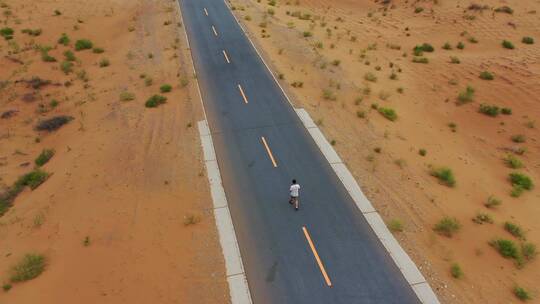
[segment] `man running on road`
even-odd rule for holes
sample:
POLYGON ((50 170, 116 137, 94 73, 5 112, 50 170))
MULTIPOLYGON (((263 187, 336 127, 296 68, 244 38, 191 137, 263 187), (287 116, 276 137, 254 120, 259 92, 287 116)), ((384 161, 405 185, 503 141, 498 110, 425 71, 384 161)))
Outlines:
POLYGON ((291 205, 294 204, 296 212, 297 211, 299 210, 299 199, 298 201, 300 185, 298 184, 297 183, 295 179, 292 180, 292 184, 290 187, 290 200, 289 202, 291 205))

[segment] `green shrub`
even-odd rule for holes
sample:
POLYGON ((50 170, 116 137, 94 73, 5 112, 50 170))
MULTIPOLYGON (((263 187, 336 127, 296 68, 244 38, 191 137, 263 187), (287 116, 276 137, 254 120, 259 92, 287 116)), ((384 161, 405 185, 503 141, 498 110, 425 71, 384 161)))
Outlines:
POLYGON ((465 91, 459 93, 458 98, 458 105, 460 105, 471 102, 474 100, 474 95, 475 91, 473 87, 469 86, 467 86, 465 91))
POLYGON ((172 88, 172 86, 168 84, 165 84, 160 87, 161 94, 162 93, 166 93, 171 92, 172 88))
POLYGON ((507 166, 513 169, 518 169, 523 167, 523 164, 521 160, 514 156, 510 154, 508 154, 505 159, 505 164, 506 162, 507 166))
POLYGON ((496 249, 502 257, 508 258, 519 259, 519 252, 517 247, 513 241, 504 239, 497 239, 490 242, 490 245, 496 249))
POLYGON ((522 43, 527 44, 534 44, 534 39, 531 37, 523 37, 522 39, 522 43))
POLYGON ((414 11, 416 13, 420 13, 425 10, 423 9, 425 8, 420 7, 416 7, 414 11))
POLYGON ((60 65, 61 70, 67 75, 73 71, 73 63, 68 61, 63 61, 60 65))
POLYGON ((419 149, 419 155, 424 156, 426 156, 427 152, 426 149, 419 149))
POLYGON ((445 185, 450 187, 454 187, 456 183, 455 178, 451 169, 445 167, 441 167, 441 168, 434 169, 431 171, 431 175, 438 178, 441 183, 445 185))
POLYGON ((537 254, 536 245, 535 245, 531 243, 526 243, 522 244, 522 254, 525 259, 529 261, 535 258, 537 254))
POLYGON ((59 39, 58 40, 58 44, 63 44, 61 45, 67 46, 70 42, 71 41, 68 35, 64 33, 63 33, 59 39))
POLYGON ((93 49, 93 53, 100 54, 104 52, 104 49, 103 48, 95 47, 93 49))
POLYGON ((513 135, 511 138, 512 141, 516 143, 524 143, 526 141, 526 137, 525 136, 521 134, 516 134, 518 135, 513 135))
POLYGON ((509 222, 505 222, 504 225, 504 229, 511 234, 516 237, 520 239, 524 239, 525 237, 524 233, 521 227, 516 224, 509 222))
POLYGON ((93 48, 93 44, 90 40, 84 39, 80 39, 82 40, 77 40, 75 44, 75 49, 78 51, 84 50, 91 49, 93 48))
POLYGON ((489 196, 487 200, 484 204, 487 208, 494 208, 500 205, 501 205, 501 200, 496 198, 493 196, 489 196))
POLYGON ((447 42, 441 47, 446 50, 451 50, 452 48, 451 44, 447 42))
POLYGON ((154 95, 148 99, 145 104, 146 107, 149 108, 154 108, 159 106, 160 105, 165 103, 167 99, 166 97, 159 95, 154 95))
POLYGON ((101 67, 108 67, 110 65, 110 61, 108 59, 104 58, 100 60, 99 65, 101 67))
POLYGON ((502 108, 501 111, 502 114, 507 115, 511 115, 512 113, 512 109, 510 108, 502 108))
POLYGON ((458 263, 453 263, 451 266, 451 274, 454 278, 458 279, 462 277, 463 276, 463 272, 461 268, 458 263))
POLYGON ((528 292, 524 288, 517 286, 515 286, 513 292, 514 290, 514 295, 519 299, 523 301, 526 301, 531 299, 531 297, 528 292))
POLYGON ((303 33, 303 37, 312 37, 312 33, 308 31, 304 31, 303 33))
POLYGON ((0 36, 4 37, 5 40, 9 40, 13 38, 14 32, 13 28, 5 27, 0 29, 0 36))
POLYGON ((461 227, 460 223, 456 220, 458 219, 447 217, 445 217, 439 221, 434 227, 434 230, 440 234, 448 237, 452 237, 461 227))
POLYGON ((13 282, 21 282, 30 280, 35 278, 41 274, 45 270, 46 262, 45 257, 41 255, 37 254, 28 254, 11 269, 11 275, 10 280, 13 282))
POLYGON ((463 42, 458 42, 458 45, 457 43, 456 48, 461 49, 459 50, 463 50, 465 47, 465 46, 463 42))
POLYGON ((531 178, 523 174, 515 172, 516 173, 512 173, 508 176, 513 186, 516 186, 526 190, 531 190, 534 186, 532 181, 531 178))
POLYGON ((435 50, 433 46, 427 43, 423 43, 422 45, 417 45, 413 48, 413 52, 415 56, 420 56, 424 53, 422 52, 432 52, 435 50))
POLYGON ((403 226, 402 222, 398 219, 392 219, 387 225, 390 231, 395 232, 402 232, 403 230, 403 226))
POLYGON ((469 37, 468 41, 471 43, 475 44, 479 42, 478 41, 475 37, 469 37))
POLYGON ((509 49, 513 49, 515 48, 513 44, 513 43, 507 40, 503 40, 502 45, 504 48, 509 49))
POLYGON ((8 292, 12 287, 12 285, 8 283, 4 284, 3 283, 2 289, 6 292, 8 292))
POLYGON ((40 186, 40 185, 48 179, 49 175, 50 174, 46 172, 39 169, 37 169, 24 175, 19 178, 15 183, 15 184, 14 188, 22 190, 25 186, 28 186, 33 190, 40 186))
POLYGON ((481 104, 479 108, 479 112, 484 114, 488 116, 495 117, 499 115, 500 109, 498 106, 483 104, 481 104))
POLYGON ((120 93, 119 97, 120 101, 130 101, 135 99, 135 95, 133 93, 126 91, 124 91, 120 93))
POLYGON ((484 71, 480 73, 479 77, 484 80, 493 80, 494 78, 493 74, 487 71, 484 71))
POLYGON ((76 61, 76 58, 73 52, 69 50, 67 50, 63 53, 67 61, 76 61))
POLYGON ((54 150, 50 149, 44 149, 40 154, 35 160, 35 164, 39 167, 44 165, 45 164, 54 156, 55 152, 54 150))
POLYGON ((378 110, 378 112, 386 118, 391 121, 395 121, 398 117, 396 111, 393 109, 389 108, 379 107, 378 110))

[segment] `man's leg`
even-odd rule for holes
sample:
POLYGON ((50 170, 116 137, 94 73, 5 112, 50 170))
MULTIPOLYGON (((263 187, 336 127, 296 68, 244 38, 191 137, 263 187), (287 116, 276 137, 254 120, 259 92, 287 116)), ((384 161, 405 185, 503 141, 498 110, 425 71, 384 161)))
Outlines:
POLYGON ((299 208, 299 201, 298 197, 295 197, 295 209, 298 210, 299 208))

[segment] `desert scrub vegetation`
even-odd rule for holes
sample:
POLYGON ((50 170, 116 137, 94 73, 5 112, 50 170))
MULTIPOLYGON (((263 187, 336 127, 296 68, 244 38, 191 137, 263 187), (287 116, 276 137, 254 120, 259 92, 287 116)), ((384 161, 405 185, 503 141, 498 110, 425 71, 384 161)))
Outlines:
POLYGON ((135 95, 132 93, 128 91, 124 91, 120 93, 119 97, 120 101, 130 101, 135 99, 135 95))
POLYGON ((456 46, 457 49, 463 50, 465 48, 465 44, 462 42, 458 42, 456 46))
POLYGON ((459 264, 455 263, 454 262, 451 266, 450 270, 452 277, 456 278, 457 279, 461 279, 459 278, 463 277, 463 272, 459 264))
POLYGON ((481 104, 479 107, 479 112, 486 115, 491 117, 495 117, 499 115, 500 111, 500 109, 498 106, 485 104, 481 104))
POLYGON ((513 12, 514 12, 512 8, 508 6, 500 6, 502 7, 497 7, 494 11, 496 12, 509 14, 513 14, 513 12))
POLYGON ((510 154, 508 154, 505 158, 504 160, 507 166, 510 168, 514 169, 518 169, 523 167, 523 162, 518 158, 510 154))
POLYGON ((527 301, 531 299, 531 297, 528 291, 521 287, 517 286, 515 286, 513 290, 513 292, 516 297, 522 301, 527 301))
POLYGON ((516 143, 524 143, 526 141, 526 137, 524 135, 520 134, 516 134, 516 135, 511 136, 511 140, 516 143))
POLYGON ((66 33, 63 33, 60 37, 57 42, 59 43, 57 44, 61 44, 65 46, 69 45, 70 41, 71 41, 69 37, 66 33))
POLYGON ((512 109, 510 108, 502 108, 501 111, 502 114, 505 115, 511 115, 512 113, 512 109))
POLYGON ((418 63, 427 64, 429 63, 429 59, 425 57, 418 57, 416 56, 412 58, 412 62, 414 63, 418 63))
POLYGON ((19 177, 16 182, 3 193, 0 193, 0 216, 4 214, 8 211, 16 197, 23 191, 25 187, 29 187, 33 190, 40 186, 44 182, 48 179, 49 175, 48 173, 39 169, 36 169, 24 175, 19 177))
POLYGON ((108 59, 104 58, 102 59, 101 59, 99 63, 99 67, 103 68, 104 67, 108 67, 110 65, 110 61, 108 59))
POLYGON ((456 181, 453 173, 451 169, 446 167, 441 167, 439 168, 433 168, 430 173, 430 174, 438 179, 440 183, 449 187, 453 187, 456 185, 456 181))
POLYGON ((395 121, 398 117, 398 116, 395 110, 390 108, 380 107, 379 106, 378 111, 379 113, 387 119, 391 121, 395 121))
POLYGON ((90 40, 84 39, 80 39, 82 40, 77 40, 75 44, 75 49, 76 51, 80 51, 84 50, 91 49, 93 48, 93 44, 90 40))
POLYGON ((451 50, 452 48, 451 44, 448 42, 446 42, 442 47, 442 49, 447 50, 451 50))
POLYGON ((451 237, 456 233, 458 232, 461 227, 461 226, 457 219, 449 217, 445 217, 442 219, 434 226, 434 230, 438 233, 442 235, 447 237, 451 237))
POLYGON ((531 243, 526 243, 522 244, 522 254, 526 261, 528 261, 533 260, 536 256, 537 254, 536 245, 531 243))
POLYGON ((37 51, 38 49, 41 54, 41 58, 43 62, 54 62, 58 61, 54 57, 50 56, 48 52, 52 49, 50 46, 37 46, 37 51))
POLYGON ((471 220, 475 223, 480 224, 488 223, 491 224, 494 222, 492 218, 489 214, 483 213, 479 213, 471 220))
POLYGON ((403 230, 403 226, 402 222, 398 219, 393 219, 389 221, 387 225, 388 229, 392 232, 402 232, 403 230))
POLYGON ((423 43, 422 45, 416 45, 413 49, 413 54, 416 56, 422 56, 423 54, 423 52, 434 52, 434 50, 435 50, 433 46, 427 43, 423 43))
POLYGON ((93 53, 98 54, 104 53, 106 51, 103 48, 95 47, 92 49, 93 53))
POLYGON ((460 64, 460 60, 459 58, 455 56, 451 56, 450 59, 450 63, 455 64, 460 64))
POLYGON ((324 89, 323 92, 323 97, 325 100, 329 100, 333 101, 337 99, 337 97, 333 91, 329 89, 324 89))
POLYGON ((527 44, 534 44, 534 39, 531 37, 525 36, 527 37, 523 37, 522 39, 522 43, 527 44))
POLYGON ((471 86, 467 86, 465 90, 465 91, 459 93, 457 99, 457 103, 458 105, 462 105, 474 101, 474 99, 475 89, 471 86))
POLYGON ((194 225, 200 222, 201 218, 196 215, 192 214, 190 214, 184 217, 184 226, 189 226, 194 225))
POLYGON ((502 44, 503 48, 510 49, 514 49, 515 47, 512 42, 511 42, 507 40, 503 40, 502 44))
POLYGON ((42 29, 30 29, 26 28, 26 29, 21 30, 21 32, 30 36, 32 36, 37 37, 35 36, 40 36, 42 32, 42 29))
POLYGON ((35 160, 35 163, 37 167, 40 167, 44 165, 54 156, 55 152, 54 150, 50 149, 44 149, 35 160))
POLYGON ((172 91, 172 86, 169 84, 163 84, 160 88, 160 92, 163 93, 168 93, 172 91))
POLYGON ((487 71, 484 71, 480 73, 479 78, 485 80, 493 80, 494 78, 493 74, 487 71))
POLYGON ((508 221, 504 223, 504 229, 508 232, 515 237, 519 239, 525 239, 525 234, 522 228, 518 225, 514 223, 508 221))
POLYGON ((18 263, 11 268, 11 273, 10 280, 13 282, 22 282, 30 280, 35 278, 39 276, 45 269, 46 264, 46 260, 44 256, 39 254, 26 254, 18 263))
POLYGON ((368 72, 364 75, 364 79, 367 81, 373 82, 377 82, 377 76, 370 72, 368 72))
POLYGON ((73 52, 69 50, 67 50, 62 54, 64 55, 66 60, 69 61, 76 61, 76 58, 73 52))
POLYGON ((532 181, 531 178, 524 174, 516 172, 509 174, 509 181, 511 182, 513 189, 512 187, 511 196, 514 197, 519 197, 523 192, 523 191, 527 190, 531 191, 534 186, 532 181))
POLYGON ((513 241, 504 239, 497 239, 490 241, 489 244, 498 251, 500 255, 506 258, 518 259, 520 258, 519 251, 517 246, 513 241))
POLYGON ((4 37, 5 40, 9 40, 13 39, 14 31, 13 29, 8 27, 5 27, 0 29, 0 36, 4 37))
POLYGON ((40 121, 36 126, 35 129, 39 131, 50 131, 48 132, 54 131, 73 120, 73 117, 69 116, 67 116, 61 115, 63 116, 58 116, 40 121))
POLYGON ((149 108, 153 108, 157 107, 162 104, 166 103, 167 98, 163 96, 159 95, 154 95, 148 99, 145 104, 146 107, 149 108))

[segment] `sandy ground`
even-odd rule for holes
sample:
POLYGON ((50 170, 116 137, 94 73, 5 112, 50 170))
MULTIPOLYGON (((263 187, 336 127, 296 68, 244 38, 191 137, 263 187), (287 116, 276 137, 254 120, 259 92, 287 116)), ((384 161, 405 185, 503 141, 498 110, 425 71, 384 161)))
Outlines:
POLYGON ((0 284, 9 283, 10 268, 26 253, 43 254, 47 260, 46 270, 34 280, 14 284, 8 292, 0 291, 0 303, 223 303, 229 302, 225 270, 213 217, 196 124, 203 116, 193 77, 191 62, 176 2, 163 0, 102 0, 88 1, 58 0, 54 1, 0 0, 0 28, 8 26, 15 30, 14 40, 0 40, 0 114, 10 110, 19 111, 12 117, 0 119, 0 191, 5 191, 20 176, 32 170, 34 160, 43 149, 54 149, 57 154, 42 168, 53 175, 34 191, 27 189, 17 197, 12 208, 0 218, 0 284), (46 133, 33 130, 37 122, 58 115, 71 115, 73 120, 55 132, 46 133), (169 99, 166 104, 154 109, 145 108, 144 102, 165 83, 173 85, 172 93, 162 94, 169 99), (66 50, 72 50, 76 57, 72 72, 66 75, 58 68, 66 50), (88 38, 105 52, 74 51, 75 40, 88 38), (34 45, 50 45, 50 53, 58 62, 43 62, 34 45), (52 81, 48 85, 35 90, 20 80, 29 80, 35 76, 52 81), (72 38, 68 47, 56 43, 62 32, 72 38), (41 35, 33 37, 20 32, 26 28, 43 30, 41 35), (120 101, 120 94, 125 91, 132 93, 135 100, 120 101), (106 57, 111 64, 101 68, 98 63, 106 57), (199 219, 195 225, 185 225, 189 217, 199 219), (49 104, 54 98, 59 104, 55 107, 49 104), (145 84, 151 76, 153 84, 145 84))
POLYGON ((510 239, 518 245, 526 241, 517 239, 503 229, 503 222, 508 221, 521 225, 528 243, 540 244, 540 198, 538 187, 516 198, 510 196, 511 186, 507 174, 516 171, 528 174, 536 184, 540 183, 540 151, 538 126, 540 118, 540 20, 536 11, 540 9, 539 1, 480 1, 485 10, 469 10, 470 1, 383 1, 363 1, 279 0, 275 1, 231 0, 234 12, 248 30, 297 106, 306 108, 321 127, 329 140, 335 141, 335 147, 386 221, 397 219, 403 224, 404 231, 395 234, 420 268, 444 303, 514 303, 520 301, 512 294, 515 286, 524 287, 537 303, 540 299, 540 263, 535 259, 518 268, 487 243, 495 238, 510 239), (432 228, 444 216, 455 217, 461 224, 461 230, 451 238, 438 235, 432 228), (441 185, 430 173, 430 167, 446 166, 452 169, 457 181, 455 188, 441 185), (413 63, 412 47, 423 43, 431 43, 436 51, 424 54, 429 64, 413 63), (511 108, 513 114, 490 117, 478 112, 481 103, 511 108), (519 148, 526 148, 524 155, 513 155, 523 162, 524 168, 514 170, 505 165, 504 158, 519 148), (475 89, 474 101, 460 106, 456 105, 457 96, 468 84, 475 89), (374 104, 396 110, 399 119, 390 122, 372 108, 374 104), (495 223, 477 224, 471 220, 479 213, 487 213, 495 223), (491 194, 503 202, 498 208, 488 209, 483 205, 491 194), (451 277, 450 266, 458 262, 464 274, 459 280, 451 277), (513 15, 492 10, 503 5, 512 6, 513 15), (490 71, 496 78, 490 81, 478 78, 482 71, 490 71), (503 38, 512 41, 516 49, 506 49, 501 46, 503 38), (534 37, 536 44, 529 45, 521 42, 523 36, 534 37), (511 136, 524 134, 525 143, 514 143, 511 136), (365 73, 371 73, 378 79, 374 82, 366 80, 365 73), (451 64, 450 56, 458 57, 460 64, 451 64), (451 43, 451 51, 441 48, 447 42, 451 43), (464 43, 464 49, 455 48, 460 41, 464 43), (426 150, 426 156, 418 155, 421 148, 426 150), (455 132, 448 126, 455 123, 455 132))

